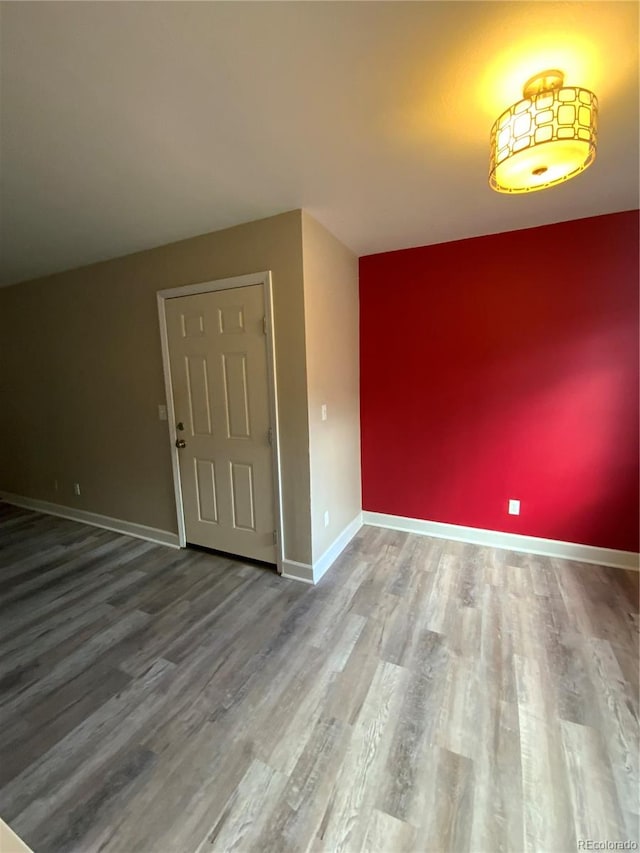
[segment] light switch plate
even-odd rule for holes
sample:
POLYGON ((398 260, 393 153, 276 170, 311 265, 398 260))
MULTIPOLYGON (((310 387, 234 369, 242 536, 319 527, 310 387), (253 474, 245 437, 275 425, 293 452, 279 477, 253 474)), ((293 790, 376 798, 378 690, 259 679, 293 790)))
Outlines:
POLYGON ((160 421, 167 421, 168 417, 167 413, 167 409, 166 405, 161 404, 159 405, 158 406, 158 416, 160 421))
POLYGON ((509 499, 508 512, 511 515, 520 515, 520 500, 514 499, 509 499))

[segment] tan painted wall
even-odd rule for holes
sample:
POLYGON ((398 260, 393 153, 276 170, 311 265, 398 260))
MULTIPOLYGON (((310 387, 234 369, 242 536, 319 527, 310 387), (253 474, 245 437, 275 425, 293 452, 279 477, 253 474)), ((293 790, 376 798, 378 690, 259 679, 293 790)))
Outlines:
POLYGON ((359 386, 359 337, 358 258, 304 210, 302 217, 304 284, 304 299, 310 446, 312 543, 313 561, 317 560, 361 510, 359 386), (327 421, 321 419, 321 404, 327 404, 327 421), (325 528, 324 511, 329 510, 330 524, 325 528))
POLYGON ((0 290, 0 489, 170 531, 177 530, 167 427, 158 417, 157 406, 165 400, 156 300, 156 290, 270 269, 273 273, 276 348, 283 477, 283 505, 287 558, 301 562, 311 561, 311 534, 309 514, 308 408, 306 391, 302 251, 302 218, 299 210, 0 290), (74 498, 72 482, 80 482, 82 495, 74 498))

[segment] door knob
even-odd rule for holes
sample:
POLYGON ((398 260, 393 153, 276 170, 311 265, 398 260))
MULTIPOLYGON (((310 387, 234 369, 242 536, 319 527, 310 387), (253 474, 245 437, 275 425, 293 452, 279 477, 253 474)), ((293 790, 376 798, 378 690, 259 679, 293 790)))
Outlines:
POLYGON ((186 446, 186 441, 182 439, 177 439, 175 443, 175 446, 180 449, 185 448, 186 446))

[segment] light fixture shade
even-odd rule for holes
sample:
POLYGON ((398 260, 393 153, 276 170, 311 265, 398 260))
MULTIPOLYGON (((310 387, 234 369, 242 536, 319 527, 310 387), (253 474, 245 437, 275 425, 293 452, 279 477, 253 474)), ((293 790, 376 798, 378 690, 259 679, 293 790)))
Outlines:
POLYGON ((562 86, 561 72, 545 72, 527 83, 524 90, 525 97, 506 110, 494 124, 491 131, 490 186, 500 193, 526 193, 550 187, 574 177, 589 166, 596 157, 598 100, 591 91, 574 86, 562 86), (560 79, 553 80, 549 75, 555 75, 560 79))

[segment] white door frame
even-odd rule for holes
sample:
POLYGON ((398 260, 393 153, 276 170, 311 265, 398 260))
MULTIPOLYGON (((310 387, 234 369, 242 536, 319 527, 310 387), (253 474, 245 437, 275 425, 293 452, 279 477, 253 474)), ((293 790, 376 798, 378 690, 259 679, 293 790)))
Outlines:
POLYGON ((262 285, 264 298, 268 382, 271 434, 274 504, 275 513, 277 570, 281 575, 284 546, 282 517, 282 477, 279 446, 279 428, 278 421, 276 364, 273 320, 272 281, 271 270, 238 276, 157 291, 157 298, 168 421, 175 497, 177 513, 179 547, 186 547, 186 536, 178 454, 175 444, 177 435, 169 354, 169 347, 166 316, 166 300, 174 298, 247 286, 262 285))

